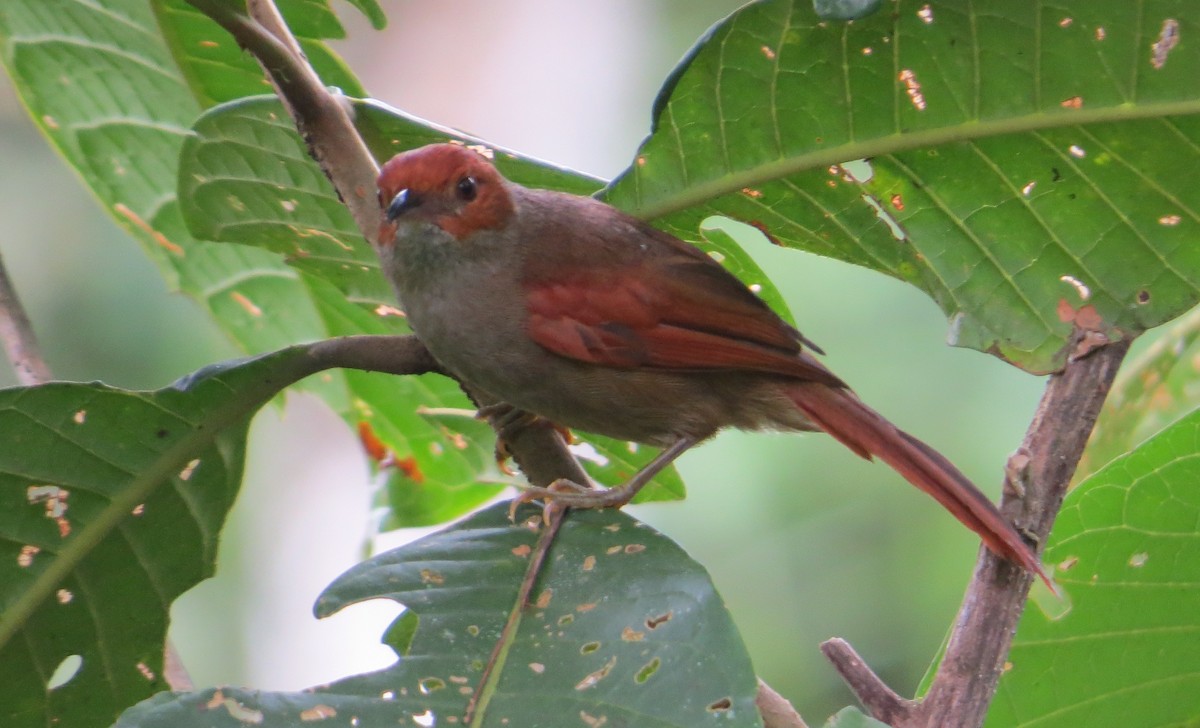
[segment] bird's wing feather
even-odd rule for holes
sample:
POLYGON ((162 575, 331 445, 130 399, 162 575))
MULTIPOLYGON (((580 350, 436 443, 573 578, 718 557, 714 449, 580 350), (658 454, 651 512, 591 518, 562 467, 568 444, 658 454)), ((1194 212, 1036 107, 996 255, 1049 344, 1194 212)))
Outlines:
MULTIPOLYGON (((570 257, 553 255, 527 261, 523 285, 526 297, 527 333, 541 346, 560 355, 588 363, 621 368, 643 367, 680 370, 722 370, 772 373, 844 388, 845 384, 802 348, 803 338, 733 276, 701 251, 661 232, 638 225, 637 234, 654 236, 661 245, 651 246, 650 251, 606 237, 591 246, 573 246, 570 257)), ((634 224, 625 219, 616 221, 627 226, 634 224)))

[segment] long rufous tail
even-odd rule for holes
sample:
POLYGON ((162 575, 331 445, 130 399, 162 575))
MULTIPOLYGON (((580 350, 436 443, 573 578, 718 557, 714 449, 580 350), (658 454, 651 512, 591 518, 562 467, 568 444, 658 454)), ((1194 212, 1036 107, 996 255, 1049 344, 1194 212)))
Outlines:
POLYGON ((950 462, 930 447, 899 429, 859 400, 851 391, 816 383, 802 383, 788 388, 788 394, 800 410, 816 425, 863 458, 878 457, 914 485, 932 496, 961 522, 981 537, 991 551, 1020 565, 1053 587, 1035 554, 990 500, 950 462))

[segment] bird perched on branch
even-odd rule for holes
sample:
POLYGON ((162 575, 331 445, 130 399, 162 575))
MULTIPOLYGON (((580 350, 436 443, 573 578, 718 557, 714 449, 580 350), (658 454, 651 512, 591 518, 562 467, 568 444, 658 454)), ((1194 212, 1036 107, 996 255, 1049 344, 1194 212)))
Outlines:
POLYGON ((601 492, 582 488, 532 489, 534 493, 573 507, 621 506, 684 450, 726 428, 825 431, 863 458, 877 457, 938 501, 997 554, 1045 577, 1033 552, 987 497, 944 457, 873 411, 809 351, 820 351, 705 252, 595 199, 521 186, 505 179, 485 156, 460 145, 436 144, 398 154, 383 166, 377 183, 385 219, 376 244, 383 268, 397 292, 413 330, 442 365, 462 381, 520 409, 564 426, 664 448, 660 455, 622 486, 601 492))

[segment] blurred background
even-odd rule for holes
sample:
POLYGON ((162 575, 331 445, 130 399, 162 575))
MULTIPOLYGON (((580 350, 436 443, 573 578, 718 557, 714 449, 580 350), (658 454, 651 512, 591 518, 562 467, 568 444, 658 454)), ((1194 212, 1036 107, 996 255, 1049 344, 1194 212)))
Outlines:
MULTIPOLYGON (((726 434, 685 456, 679 465, 691 492, 684 503, 635 507, 633 513, 676 539, 709 569, 743 634, 759 674, 815 724, 853 699, 818 653, 817 644, 832 636, 845 637, 896 690, 910 695, 938 647, 969 577, 979 542, 947 514, 885 467, 861 461, 826 436, 726 434)), ((651 104, 661 81, 702 32, 741 4, 733 0, 612 0, 602 3, 565 3, 552 0, 443 0, 438 3, 389 0, 390 28, 377 34, 345 3, 337 4, 351 35, 337 46, 374 96, 400 109, 562 165, 610 179, 626 167, 649 128, 651 104)), ((184 595, 174 610, 173 638, 196 685, 237 684, 270 689, 297 689, 390 664, 394 655, 377 640, 400 608, 390 603, 360 605, 321 623, 311 617, 311 604, 324 585, 373 549, 390 547, 421 533, 393 533, 369 542, 368 504, 373 490, 355 437, 315 399, 292 396, 284 407, 267 408, 254 422, 246 482, 223 539, 218 576, 184 595)), ((4 76, 0 78, 0 223, 2 252, 57 377, 155 389, 204 364, 239 355, 192 302, 167 290, 154 267, 102 211, 33 127, 4 76)), ((946 322, 930 298, 884 275, 773 246, 746 234, 747 246, 783 291, 802 331, 829 352, 826 362, 873 406, 947 455, 992 496, 998 495, 1004 459, 1019 443, 1045 383, 986 355, 945 346, 946 322)), ((14 385, 12 373, 0 366, 0 385, 14 385)))

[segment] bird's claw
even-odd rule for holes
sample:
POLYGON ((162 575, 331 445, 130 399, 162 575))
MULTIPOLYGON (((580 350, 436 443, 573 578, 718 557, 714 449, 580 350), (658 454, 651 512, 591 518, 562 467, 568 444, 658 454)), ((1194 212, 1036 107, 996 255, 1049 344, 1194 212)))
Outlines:
MULTIPOLYGON (((596 489, 576 483, 567 479, 558 479, 547 487, 529 486, 520 486, 522 492, 512 500, 509 510, 510 520, 515 520, 515 512, 521 505, 538 499, 545 500, 545 509, 581 508, 594 509, 621 507, 627 504, 634 494, 623 487, 608 489, 596 489)), ((547 519, 552 514, 548 512, 547 519)))

